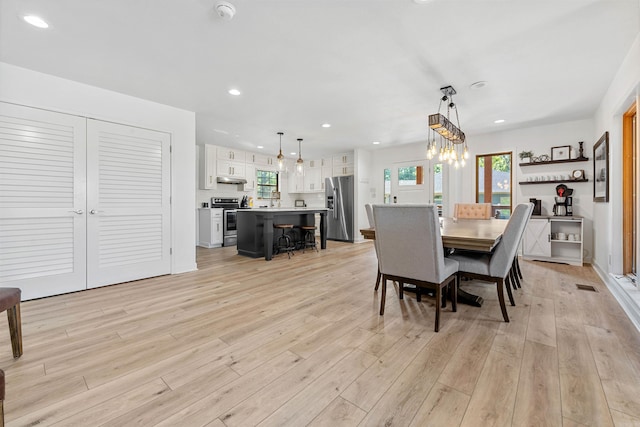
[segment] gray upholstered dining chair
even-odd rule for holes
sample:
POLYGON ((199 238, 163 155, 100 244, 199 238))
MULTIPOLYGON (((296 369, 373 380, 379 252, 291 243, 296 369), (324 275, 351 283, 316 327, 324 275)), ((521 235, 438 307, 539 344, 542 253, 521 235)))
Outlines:
MULTIPOLYGON (((370 204, 365 204, 365 208, 370 228, 376 229, 375 228, 375 223, 374 221, 372 205, 370 204)), ((382 276, 380 271, 379 262, 378 265, 376 281, 374 289, 376 292, 379 288, 379 286, 382 276)), ((377 255, 377 244, 374 240, 374 245, 376 252, 376 257, 377 255)))
POLYGON ((457 278, 458 262, 444 257, 444 253, 436 205, 413 204, 409 205, 397 204, 393 205, 374 205, 373 208, 379 265, 382 276, 382 291, 380 309, 380 315, 384 314, 387 280, 399 281, 399 298, 403 300, 403 283, 415 284, 417 288, 425 288, 435 290, 435 331, 438 332, 443 288, 449 288, 453 311, 457 311, 457 278))
POLYGON ((532 215, 534 206, 533 203, 528 203, 529 209, 520 239, 517 245, 516 252, 512 263, 511 272, 510 270, 511 283, 514 290, 521 287, 520 281, 523 277, 519 264, 517 249, 520 245, 525 230, 532 215))
POLYGON ((514 210, 505 229, 500 241, 491 254, 466 252, 459 254, 454 254, 449 257, 459 263, 459 277, 466 277, 496 283, 498 297, 504 321, 509 323, 509 319, 504 299, 504 290, 506 286, 511 305, 515 305, 511 289, 507 280, 520 240, 529 216, 529 206, 525 204, 518 204, 514 210))

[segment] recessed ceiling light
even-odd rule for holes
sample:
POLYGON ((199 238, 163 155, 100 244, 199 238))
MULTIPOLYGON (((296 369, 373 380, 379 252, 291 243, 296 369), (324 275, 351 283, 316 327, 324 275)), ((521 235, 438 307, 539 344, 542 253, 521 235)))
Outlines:
POLYGON ((297 155, 297 153, 295 152, 291 152, 290 155, 297 155))
POLYGON ((374 145, 378 145, 381 143, 378 141, 373 141, 372 144, 374 145))
POLYGON ((470 88, 475 89, 480 89, 485 87, 488 83, 485 81, 478 81, 470 85, 470 88))
POLYGON ((258 149, 262 149, 265 147, 261 145, 258 145, 257 147, 258 149))
POLYGON ((27 15, 22 18, 26 21, 26 22, 36 27, 45 29, 49 27, 48 23, 46 22, 41 18, 37 16, 33 15, 27 15))
POLYGON ((493 122, 496 124, 504 123, 506 121, 503 119, 498 119, 493 122))
POLYGON ((323 129, 324 128, 328 128, 331 127, 331 124, 327 123, 326 123, 322 124, 323 129))
POLYGON ((414 3, 419 4, 425 4, 430 2, 433 0, 413 0, 414 3))
POLYGON ((237 89, 233 88, 229 90, 228 93, 235 96, 238 96, 242 93, 237 89))

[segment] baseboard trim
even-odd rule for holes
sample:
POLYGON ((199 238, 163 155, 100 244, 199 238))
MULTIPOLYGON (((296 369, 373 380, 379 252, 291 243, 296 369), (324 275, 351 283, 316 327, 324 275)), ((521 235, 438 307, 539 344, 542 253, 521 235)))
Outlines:
POLYGON ((632 295, 635 293, 640 294, 640 290, 631 286, 627 287, 617 280, 616 279, 616 275, 606 273, 594 262, 592 265, 594 269, 623 309, 626 314, 639 332, 640 332, 640 306, 634 299, 632 295))

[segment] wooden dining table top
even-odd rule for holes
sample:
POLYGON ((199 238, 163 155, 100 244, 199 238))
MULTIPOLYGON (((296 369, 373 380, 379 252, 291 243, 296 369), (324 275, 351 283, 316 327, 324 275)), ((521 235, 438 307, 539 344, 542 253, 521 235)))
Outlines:
MULTIPOLYGON (((449 248, 462 249, 489 252, 498 244, 501 238, 508 221, 503 219, 485 219, 481 220, 467 219, 441 218, 442 227, 441 231, 443 246, 449 248)), ((365 239, 375 239, 375 229, 371 228, 360 229, 361 233, 365 239)))

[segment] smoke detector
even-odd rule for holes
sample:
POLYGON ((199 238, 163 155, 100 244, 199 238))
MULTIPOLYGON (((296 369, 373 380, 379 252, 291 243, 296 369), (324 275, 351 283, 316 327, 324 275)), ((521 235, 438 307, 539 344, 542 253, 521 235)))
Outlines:
POLYGON ((231 3, 224 1, 220 1, 216 4, 215 9, 218 14, 223 20, 228 21, 232 20, 236 12, 235 7, 231 3))

